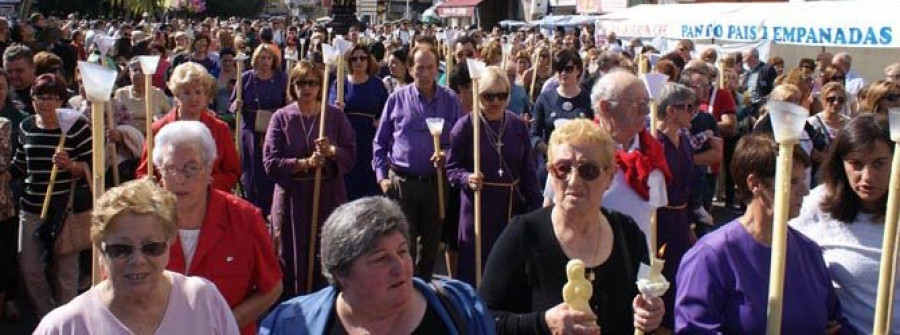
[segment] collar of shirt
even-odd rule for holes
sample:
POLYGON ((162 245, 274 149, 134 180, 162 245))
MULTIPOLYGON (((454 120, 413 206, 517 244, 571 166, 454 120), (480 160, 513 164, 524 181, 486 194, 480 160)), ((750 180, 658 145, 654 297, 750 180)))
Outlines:
MULTIPOLYGON (((639 134, 637 134, 631 139, 628 151, 639 150, 640 148, 639 134)), ((616 143, 616 150, 623 150, 624 148, 623 144, 616 143)))

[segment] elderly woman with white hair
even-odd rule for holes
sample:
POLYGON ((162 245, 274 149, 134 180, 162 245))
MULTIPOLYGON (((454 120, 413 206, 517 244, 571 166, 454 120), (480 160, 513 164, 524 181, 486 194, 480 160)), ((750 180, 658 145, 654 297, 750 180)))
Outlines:
MULTIPOLYGON (((187 62, 176 67, 168 82, 169 88, 173 93, 177 105, 165 116, 152 124, 152 133, 156 134, 168 124, 178 121, 189 120, 198 121, 207 127, 213 137, 216 150, 216 158, 208 172, 212 179, 212 187, 229 193, 237 182, 241 172, 237 151, 228 126, 226 123, 217 119, 214 111, 208 109, 209 104, 215 96, 216 81, 203 66, 192 62, 187 62)), ((137 179, 147 175, 147 149, 145 146, 136 174, 137 179)), ((154 170, 157 178, 159 177, 159 170, 154 170)))
POLYGON ((458 233, 460 248, 460 262, 458 266, 458 278, 470 284, 476 283, 476 270, 474 224, 474 192, 479 189, 482 193, 482 207, 495 210, 482 211, 482 259, 480 264, 485 264, 493 243, 503 230, 512 216, 529 212, 541 206, 541 197, 534 155, 530 141, 528 124, 507 108, 510 95, 510 85, 506 73, 497 66, 486 67, 480 80, 478 104, 481 112, 477 116, 472 113, 467 114, 458 120, 451 132, 451 149, 448 157, 447 172, 449 181, 462 191, 448 195, 461 197, 460 218, 458 233), (473 154, 473 121, 476 116, 481 119, 481 172, 476 175, 473 170, 474 163, 473 154))
POLYGON ((259 334, 473 334, 495 334, 493 320, 471 287, 459 281, 435 279, 430 284, 413 277, 413 261, 411 257, 408 224, 399 205, 387 198, 378 196, 361 198, 338 207, 326 221, 322 233, 321 254, 322 274, 327 277, 331 285, 317 292, 289 300, 276 307, 262 322, 259 334))
POLYGON ((274 304, 282 292, 281 271, 275 255, 273 246, 260 210, 248 202, 229 193, 212 187, 211 172, 217 159, 216 143, 208 128, 203 123, 196 121, 175 121, 160 130, 155 139, 153 158, 154 165, 159 167, 163 186, 176 197, 175 211, 177 233, 172 242, 167 270, 203 277, 213 282, 226 299, 243 334, 255 334, 256 320, 274 304))

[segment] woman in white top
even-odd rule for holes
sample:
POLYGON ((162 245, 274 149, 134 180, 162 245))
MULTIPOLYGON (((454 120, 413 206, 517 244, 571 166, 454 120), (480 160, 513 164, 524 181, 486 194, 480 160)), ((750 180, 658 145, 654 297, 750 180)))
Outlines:
MULTIPOLYGON (((856 117, 848 122, 831 144, 831 149, 822 166, 822 184, 814 189, 804 200, 800 215, 789 223, 796 229, 820 245, 844 313, 854 331, 861 334, 868 334, 872 331, 884 227, 884 218, 893 146, 890 139, 888 122, 882 115, 866 114, 856 117)), ((894 309, 893 324, 900 324, 900 310, 894 309)), ((891 333, 900 335, 900 329, 895 328, 891 333)))

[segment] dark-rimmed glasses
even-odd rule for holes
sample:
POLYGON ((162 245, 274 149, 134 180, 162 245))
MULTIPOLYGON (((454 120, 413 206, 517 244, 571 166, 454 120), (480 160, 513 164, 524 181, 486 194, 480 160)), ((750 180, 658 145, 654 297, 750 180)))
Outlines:
POLYGON ((161 241, 157 242, 144 242, 139 247, 135 248, 135 246, 128 244, 108 244, 105 242, 101 243, 101 249, 105 254, 111 258, 127 258, 133 255, 137 248, 144 255, 150 257, 158 257, 165 253, 168 249, 168 243, 161 241))
POLYGON ((320 85, 319 81, 313 80, 298 80, 294 82, 294 85, 298 87, 317 87, 320 85))
POLYGON ((548 170, 556 179, 566 180, 574 169, 582 179, 586 181, 592 181, 598 178, 601 172, 607 168, 602 168, 594 163, 588 162, 579 162, 575 163, 567 162, 557 162, 546 165, 548 170))
POLYGON ((509 93, 505 92, 484 92, 486 93, 481 93, 481 98, 488 102, 497 100, 504 101, 509 97, 509 93))
POLYGON ((832 104, 836 104, 834 103, 840 104, 844 104, 846 100, 845 99, 844 97, 834 96, 829 96, 831 97, 826 97, 826 99, 827 103, 832 104))
POLYGON ((357 56, 355 57, 350 57, 349 59, 351 63, 354 62, 361 62, 368 61, 369 57, 367 56, 357 56))

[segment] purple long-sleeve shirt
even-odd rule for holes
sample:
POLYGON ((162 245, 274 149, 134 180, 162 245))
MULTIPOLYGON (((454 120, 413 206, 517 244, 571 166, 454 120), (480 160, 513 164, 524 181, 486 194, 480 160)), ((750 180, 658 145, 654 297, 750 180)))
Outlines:
POLYGON ((426 123, 426 118, 439 117, 445 120, 441 137, 441 148, 447 150, 450 145, 450 130, 461 115, 461 106, 455 93, 447 87, 436 85, 433 97, 429 101, 415 85, 406 85, 390 95, 384 108, 373 146, 373 166, 378 180, 388 179, 388 170, 393 167, 403 173, 424 176, 432 175, 436 172, 430 159, 434 152, 433 140, 426 123))

